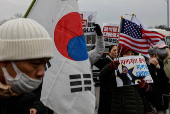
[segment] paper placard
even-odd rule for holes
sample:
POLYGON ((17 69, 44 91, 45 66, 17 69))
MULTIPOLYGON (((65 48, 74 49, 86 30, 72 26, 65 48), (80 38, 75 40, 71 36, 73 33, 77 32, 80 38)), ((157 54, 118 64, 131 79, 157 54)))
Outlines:
POLYGON ((102 28, 105 43, 107 45, 117 45, 118 41, 119 31, 119 25, 118 24, 104 23, 103 26, 103 30, 102 28))
POLYGON ((116 72, 117 76, 116 74, 117 87, 125 86, 134 85, 138 84, 138 81, 144 76, 145 76, 144 80, 148 83, 153 83, 153 81, 149 71, 147 65, 143 56, 129 56, 127 57, 120 57, 119 59, 120 65, 118 66, 118 70, 116 72))
POLYGON ((97 12, 87 11, 80 11, 80 15, 82 23, 82 24, 84 35, 94 35, 97 33, 94 31, 94 27, 93 24, 95 24, 96 20, 96 18, 97 12))

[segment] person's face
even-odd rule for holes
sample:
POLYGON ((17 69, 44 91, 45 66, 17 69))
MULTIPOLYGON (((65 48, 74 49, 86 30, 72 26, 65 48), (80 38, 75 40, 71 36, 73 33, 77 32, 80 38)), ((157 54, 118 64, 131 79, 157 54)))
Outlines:
POLYGON ((126 74, 128 73, 128 69, 125 67, 123 67, 122 72, 126 74))
MULTIPOLYGON (((40 80, 45 74, 45 65, 49 60, 49 58, 42 58, 44 59, 40 59, 26 60, 14 61, 15 64, 19 70, 23 73, 24 73, 31 78, 34 79, 40 80)), ((11 77, 15 78, 17 74, 13 68, 11 62, 0 62, 0 65, 4 66, 4 68, 5 66, 8 72, 11 77)))
POLYGON ((127 52, 123 54, 123 57, 132 56, 134 56, 134 52, 132 50, 128 50, 127 52))
POLYGON ((157 56, 154 54, 149 56, 151 57, 149 58, 155 58, 157 56))
POLYGON ((109 54, 112 59, 116 58, 117 46, 113 46, 110 52, 109 53, 109 54))

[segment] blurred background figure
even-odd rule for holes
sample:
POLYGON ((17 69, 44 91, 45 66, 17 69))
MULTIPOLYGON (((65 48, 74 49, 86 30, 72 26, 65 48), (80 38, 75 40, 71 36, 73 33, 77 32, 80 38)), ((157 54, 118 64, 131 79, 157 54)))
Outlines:
MULTIPOLYGON (((99 102, 98 114, 105 114, 103 113, 110 114, 111 112, 111 104, 112 90, 111 88, 112 86, 110 82, 110 77, 108 76, 102 76, 98 77, 100 78, 100 87, 99 102)), ((109 48, 109 54, 102 58, 97 61, 94 65, 100 69, 100 70, 105 67, 108 63, 111 63, 114 59, 115 57, 116 59, 117 45, 111 45, 109 48)))
MULTIPOLYGON (((170 84, 168 83, 169 79, 166 75, 165 71, 164 70, 164 66, 163 59, 162 57, 166 55, 166 48, 157 48, 157 50, 151 47, 148 51, 148 53, 150 56, 150 57, 147 62, 148 68, 152 78, 154 82, 155 83, 153 83, 149 85, 152 86, 153 90, 153 92, 151 96, 147 97, 147 100, 151 102, 153 106, 155 106, 158 112, 158 114, 166 114, 167 109, 168 111, 168 106, 169 102, 167 97, 164 97, 161 95, 166 94, 168 95, 170 92, 170 84)), ((162 44, 157 46, 164 47, 165 45, 163 46, 162 44)))
MULTIPOLYGON (((166 42, 162 41, 158 44, 153 46, 153 47, 157 52, 157 56, 159 60, 163 62, 164 66, 164 70, 168 78, 170 78, 170 59, 168 59, 170 55, 170 51, 169 53, 170 49, 169 51, 169 46, 164 43, 166 42)), ((170 79, 169 82, 170 84, 170 79)))
POLYGON ((112 45, 110 46, 109 47, 109 54, 105 56, 107 57, 100 58, 94 65, 101 70, 102 68, 106 66, 106 65, 114 60, 115 57, 116 59, 117 45, 112 45))

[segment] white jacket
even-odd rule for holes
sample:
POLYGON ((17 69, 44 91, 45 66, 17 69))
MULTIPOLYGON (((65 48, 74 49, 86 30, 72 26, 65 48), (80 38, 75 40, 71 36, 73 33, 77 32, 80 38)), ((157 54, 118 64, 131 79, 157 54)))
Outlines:
POLYGON ((91 66, 100 59, 102 55, 104 52, 105 48, 104 37, 102 36, 97 36, 96 41, 95 48, 92 50, 88 52, 88 56, 91 64, 91 66))

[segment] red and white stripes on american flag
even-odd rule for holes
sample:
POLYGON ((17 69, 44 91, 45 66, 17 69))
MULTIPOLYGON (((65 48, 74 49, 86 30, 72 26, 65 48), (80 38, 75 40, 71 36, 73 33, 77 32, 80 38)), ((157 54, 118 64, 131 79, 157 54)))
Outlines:
POLYGON ((143 28, 136 24, 128 20, 124 19, 122 21, 121 33, 120 34, 119 45, 126 47, 136 52, 140 53, 145 56, 148 57, 149 57, 148 53, 148 49, 149 49, 151 45, 154 45, 158 43, 161 39, 165 37, 165 36, 159 33, 146 30, 143 29, 143 28))

